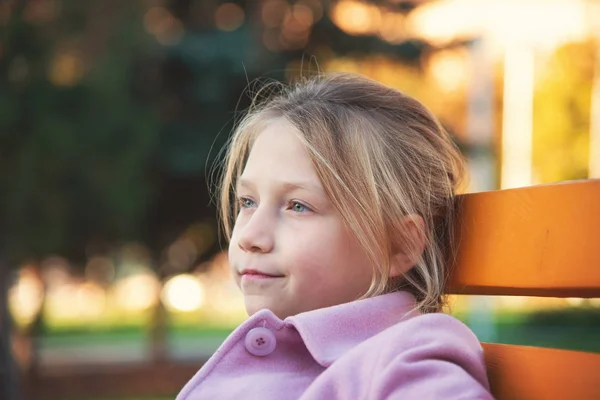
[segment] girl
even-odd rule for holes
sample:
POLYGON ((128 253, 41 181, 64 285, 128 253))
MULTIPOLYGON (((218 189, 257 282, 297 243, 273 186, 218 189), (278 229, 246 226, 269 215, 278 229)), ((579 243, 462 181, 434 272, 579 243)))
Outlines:
POLYGON ((448 259, 452 256, 453 206, 456 189, 463 172, 463 162, 457 150, 436 119, 422 104, 398 91, 362 77, 346 74, 314 77, 287 89, 260 105, 253 105, 234 133, 228 148, 220 195, 222 221, 229 240, 229 260, 235 280, 243 293, 249 318, 236 329, 179 394, 177 400, 228 399, 490 399, 482 348, 474 334, 463 323, 441 312, 448 259))

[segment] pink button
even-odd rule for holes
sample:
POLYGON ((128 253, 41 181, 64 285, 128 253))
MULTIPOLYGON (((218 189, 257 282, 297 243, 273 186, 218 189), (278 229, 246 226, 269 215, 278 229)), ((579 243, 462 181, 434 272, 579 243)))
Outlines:
POLYGON ((253 329, 248 332, 245 338, 245 346, 248 351, 252 354, 256 356, 265 356, 271 353, 275 350, 276 344, 276 339, 274 334, 270 330, 266 328, 259 327, 253 329))

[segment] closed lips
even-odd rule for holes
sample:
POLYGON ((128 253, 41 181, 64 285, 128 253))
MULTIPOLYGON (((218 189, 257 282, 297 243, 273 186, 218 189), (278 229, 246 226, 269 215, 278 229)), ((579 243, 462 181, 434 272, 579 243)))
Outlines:
POLYGON ((241 273, 241 275, 256 275, 270 277, 281 277, 284 275, 280 275, 272 274, 268 273, 257 270, 251 269, 244 269, 241 273))

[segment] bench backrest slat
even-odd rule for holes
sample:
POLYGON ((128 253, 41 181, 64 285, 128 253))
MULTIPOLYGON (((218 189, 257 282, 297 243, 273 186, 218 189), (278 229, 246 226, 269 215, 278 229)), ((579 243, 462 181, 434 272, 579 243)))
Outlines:
POLYGON ((595 400, 600 399, 600 354, 550 349, 522 346, 518 346, 484 343, 484 348, 491 388, 495 396, 498 400, 508 399, 513 400, 562 400, 566 399, 589 400, 595 400))
POLYGON ((589 180, 558 184, 462 195, 459 201, 458 233, 459 250, 450 286, 451 293, 468 294, 549 296, 560 297, 600 297, 600 180, 589 180))

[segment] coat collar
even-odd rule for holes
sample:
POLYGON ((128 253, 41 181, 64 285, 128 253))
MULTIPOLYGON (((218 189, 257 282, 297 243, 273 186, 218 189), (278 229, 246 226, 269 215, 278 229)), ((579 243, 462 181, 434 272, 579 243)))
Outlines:
POLYGON ((298 331, 311 355, 320 365, 327 367, 353 347, 388 328, 419 313, 415 309, 416 301, 412 294, 405 292, 395 292, 375 297, 302 313, 285 319, 284 324, 292 326, 298 331))

